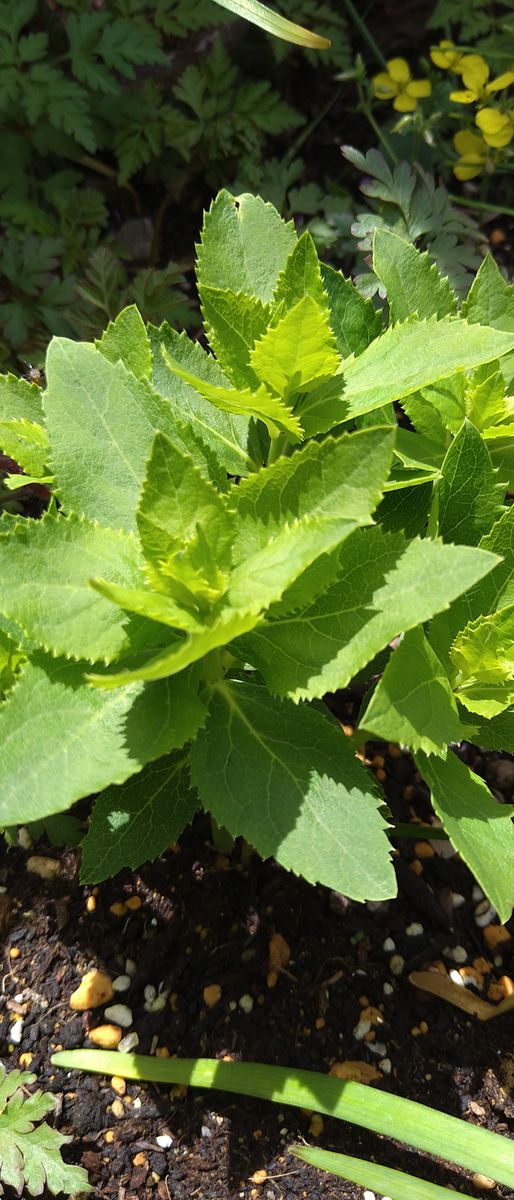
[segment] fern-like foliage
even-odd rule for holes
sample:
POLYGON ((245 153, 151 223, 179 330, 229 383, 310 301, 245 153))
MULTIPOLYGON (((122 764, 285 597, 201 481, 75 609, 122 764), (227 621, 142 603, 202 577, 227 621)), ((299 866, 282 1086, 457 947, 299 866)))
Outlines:
POLYGON ((68 1165, 61 1158, 60 1147, 71 1140, 50 1127, 43 1118, 55 1108, 55 1096, 38 1091, 28 1095, 25 1088, 37 1080, 34 1074, 17 1070, 8 1073, 0 1063, 0 1192, 4 1194, 3 1185, 20 1196, 25 1192, 32 1196, 40 1196, 45 1187, 54 1195, 90 1191, 86 1173, 82 1168, 68 1165))

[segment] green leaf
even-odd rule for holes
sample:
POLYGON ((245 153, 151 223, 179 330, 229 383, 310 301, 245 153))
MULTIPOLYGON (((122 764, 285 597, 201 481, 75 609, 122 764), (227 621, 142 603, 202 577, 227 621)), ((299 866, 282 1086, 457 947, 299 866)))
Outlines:
POLYGON ((440 818, 454 846, 475 876, 479 884, 495 908, 501 921, 505 922, 510 918, 514 902, 514 827, 512 823, 514 807, 496 802, 483 780, 469 769, 456 755, 449 751, 446 761, 419 753, 416 757, 417 766, 431 790, 433 807, 440 818))
POLYGON ((484 682, 503 682, 514 677, 514 604, 478 618, 476 621, 469 623, 456 639, 452 647, 451 656, 459 673, 459 678, 465 680, 471 677, 484 682))
POLYGON ((126 617, 89 585, 92 577, 102 575, 116 583, 133 586, 141 580, 140 557, 136 541, 119 530, 108 529, 72 515, 68 519, 48 517, 38 522, 28 520, 0 540, 2 571, 0 582, 0 609, 3 615, 16 623, 33 642, 55 655, 63 655, 92 662, 109 662, 120 653, 127 641, 126 617))
POLYGON ((151 621, 162 623, 176 630, 181 630, 189 632, 198 632, 204 628, 201 620, 195 614, 179 604, 169 596, 146 588, 127 588, 116 585, 99 578, 90 580, 92 587, 108 600, 128 612, 136 614, 151 621))
POLYGON ((270 321, 271 309, 256 297, 204 285, 200 291, 205 328, 210 346, 220 365, 227 374, 234 385, 244 388, 257 386, 256 377, 249 364, 250 354, 257 339, 263 335, 270 321))
POLYGON ((447 279, 441 276, 437 265, 425 250, 423 254, 410 242, 388 229, 379 227, 375 231, 373 242, 373 269, 385 288, 389 305, 392 322, 401 322, 415 314, 421 320, 434 316, 441 318, 457 311, 457 300, 447 279))
POLYGON ((151 378, 152 370, 152 355, 150 343, 144 322, 136 306, 132 305, 124 309, 109 325, 96 344, 99 350, 113 363, 120 361, 124 363, 125 367, 138 379, 151 378))
MULTIPOLYGON (((444 1187, 378 1164, 337 1153, 322 1150, 317 1147, 298 1145, 290 1147, 289 1151, 295 1157, 312 1166, 367 1188, 372 1188, 381 1194, 389 1196, 389 1200, 411 1200, 414 1194, 417 1200, 451 1200, 455 1192, 444 1187)), ((444 1118, 441 1116, 441 1137, 444 1141, 444 1118)), ((473 1200, 468 1194, 460 1193, 463 1200, 473 1200)))
POLYGON ((463 734, 455 701, 444 671, 420 627, 406 633, 397 649, 392 653, 388 664, 360 721, 360 727, 387 741, 398 742, 412 750, 420 749, 427 753, 445 756, 449 741, 461 741, 463 734))
POLYGON ((146 687, 138 684, 116 692, 92 689, 84 683, 84 666, 35 654, 31 662, 22 667, 17 680, 0 709, 0 826, 6 826, 36 820, 66 810, 78 799, 101 791, 111 783, 121 784, 146 763, 182 746, 195 735, 205 716, 205 710, 195 694, 199 680, 188 671, 170 683, 166 681, 146 687))
MULTIPOLYGON (((45 431, 41 425, 23 418, 3 419, 0 415, 0 446, 5 454, 9 456, 29 475, 38 479, 43 475, 48 456, 49 444, 45 431)), ((23 475, 21 486, 25 486, 27 481, 23 475)))
POLYGON ((475 745, 495 751, 505 751, 514 755, 514 709, 508 709, 487 720, 482 722, 478 716, 463 710, 461 715, 467 741, 472 741, 475 745))
POLYGON ((330 327, 326 308, 322 307, 309 295, 305 295, 302 299, 268 330, 256 344, 250 355, 250 363, 258 379, 278 395, 288 398, 300 392, 312 390, 313 384, 331 376, 336 372, 341 360, 336 348, 335 340, 330 327))
POLYGON ((208 1088, 256 1097, 277 1103, 281 1108, 289 1106, 316 1111, 396 1139, 409 1146, 439 1156, 443 1145, 446 1159, 470 1172, 481 1172, 510 1187, 514 1184, 514 1147, 511 1139, 391 1093, 383 1094, 369 1086, 339 1080, 317 1072, 250 1062, 223 1062, 217 1059, 162 1059, 140 1055, 123 1055, 95 1050, 77 1050, 52 1055, 52 1064, 66 1070, 86 1070, 110 1076, 118 1071, 127 1079, 162 1083, 168 1086, 179 1083, 200 1088, 208 1088))
MULTIPOLYGON (((514 333, 514 289, 504 278, 492 256, 488 254, 482 263, 474 279, 467 297, 462 306, 462 314, 470 324, 486 325, 510 333, 514 333)), ((499 365, 508 383, 514 375, 514 356, 512 353, 499 365)))
POLYGON ((514 348, 514 334, 503 333, 477 325, 469 325, 460 318, 448 317, 439 321, 433 318, 422 322, 412 318, 406 322, 390 327, 356 358, 344 363, 344 376, 346 385, 345 398, 349 407, 349 415, 356 416, 401 399, 411 393, 452 376, 459 370, 468 370, 500 357, 514 348))
POLYGON ((439 533, 445 541, 477 546, 481 537, 489 532, 491 527, 504 511, 505 485, 498 483, 487 448, 477 429, 467 419, 449 448, 441 468, 441 478, 436 491, 435 499, 439 533))
POLYGON ((200 290, 207 285, 257 297, 264 303, 271 301, 278 279, 297 240, 293 222, 284 223, 274 207, 260 198, 246 194, 235 197, 222 190, 215 199, 205 217, 197 258, 197 282, 200 290))
POLYGON ((251 430, 251 425, 247 417, 233 415, 216 408, 195 389, 169 369, 163 356, 163 349, 193 375, 216 386, 229 386, 229 381, 214 358, 205 352, 198 342, 192 342, 185 333, 179 335, 165 323, 159 330, 150 326, 149 333, 154 359, 153 386, 159 394, 170 400, 177 416, 188 422, 201 441, 210 447, 229 473, 236 476, 245 476, 262 464, 262 455, 251 430))
POLYGON ((255 390, 248 388, 234 388, 214 385, 192 374, 168 353, 166 347, 162 344, 161 351, 169 370, 190 385, 205 399, 222 410, 234 414, 252 416, 262 420, 267 426, 272 437, 279 430, 291 434, 294 440, 301 440, 302 428, 298 418, 294 416, 292 411, 283 401, 273 394, 262 384, 255 390))
POLYGON ((214 0, 217 4, 256 25, 265 31, 283 40, 311 49, 328 49, 331 44, 330 39, 318 35, 286 19, 270 9, 258 0, 214 0))
POLYGON ((445 545, 427 538, 406 543, 401 534, 387 535, 377 528, 355 532, 343 545, 340 552, 340 579, 312 604, 302 610, 275 620, 267 619, 241 644, 249 661, 260 670, 271 690, 280 695, 288 694, 295 700, 320 696, 343 687, 397 635, 425 622, 492 569, 498 561, 495 556, 473 548, 445 545))
POLYGON ((273 310, 280 315, 291 309, 301 300, 308 295, 321 309, 328 309, 328 298, 325 290, 321 273, 321 265, 315 245, 310 233, 306 231, 300 238, 292 250, 279 277, 273 297, 273 310))
POLYGON ((49 348, 46 367, 48 384, 45 400, 46 421, 52 448, 51 460, 58 482, 58 493, 64 508, 129 532, 135 531, 137 503, 154 434, 158 430, 168 434, 176 444, 192 456, 205 475, 209 475, 206 456, 190 431, 177 420, 169 403, 155 394, 145 380, 136 380, 120 361, 114 364, 91 345, 54 338, 49 348))
POLYGON ((176 841, 196 812, 199 802, 189 786, 186 768, 187 756, 176 754, 149 764, 138 775, 121 786, 106 789, 96 801, 87 835, 82 845, 81 881, 93 884, 113 876, 126 867, 135 869, 145 862, 154 860, 176 841))
POLYGON ((320 882, 356 899, 385 898, 395 894, 395 881, 385 832, 387 825, 379 810, 384 801, 370 776, 362 769, 339 729, 314 709, 272 699, 262 686, 227 681, 214 685, 207 723, 191 751, 191 779, 204 806, 235 836, 243 835, 264 857, 273 856, 283 865, 312 882, 320 882), (365 838, 366 856, 359 852, 365 838))
POLYGON ((432 482, 419 486, 415 486, 389 492, 384 496, 376 511, 375 518, 383 531, 395 533, 401 531, 410 539, 422 534, 426 526, 433 489, 432 482))
POLYGON ((362 296, 352 282, 331 267, 323 264, 322 269, 322 280, 329 299, 330 317, 330 324, 335 337, 338 351, 344 357, 360 355, 383 331, 383 322, 380 310, 375 309, 373 303, 362 296))
MULTIPOLYGON (((180 588, 187 560, 193 573, 198 576, 198 592, 210 595, 210 589, 214 588, 215 598, 222 592, 225 576, 231 566, 231 549, 234 536, 233 516, 212 484, 204 478, 190 457, 180 452, 165 434, 157 434, 154 440, 139 504, 137 520, 144 555, 153 568, 152 577, 161 577, 163 585, 159 590, 173 590, 172 581, 180 588)), ((177 593, 176 600, 188 599, 177 593)))
POLYGON ((30 1196, 39 1196, 47 1187, 52 1195, 92 1191, 84 1168, 69 1165, 62 1160, 60 1147, 73 1139, 60 1134, 44 1121, 40 1124, 42 1118, 56 1107, 55 1097, 50 1094, 44 1094, 39 1090, 27 1095, 26 1085, 35 1083, 36 1075, 16 1069, 8 1074, 2 1063, 0 1069, 0 1180, 5 1186, 21 1195, 25 1188, 30 1196))
POLYGON ((42 424, 43 418, 42 391, 36 384, 32 384, 24 379, 9 375, 0 375, 0 418, 6 420, 22 420, 42 424))

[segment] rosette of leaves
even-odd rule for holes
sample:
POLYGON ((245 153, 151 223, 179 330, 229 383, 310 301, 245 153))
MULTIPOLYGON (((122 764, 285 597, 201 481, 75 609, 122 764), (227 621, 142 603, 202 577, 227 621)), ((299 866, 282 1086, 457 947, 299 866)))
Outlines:
POLYGON ((510 379, 514 346, 513 294, 491 262, 484 264, 461 311, 447 279, 403 238, 377 230, 373 265, 388 297, 389 325, 341 274, 321 264, 308 231, 301 236, 261 199, 221 192, 205 218, 197 259, 197 278, 209 351, 167 325, 146 327, 135 307, 124 310, 95 345, 54 339, 47 354, 45 394, 25 381, 5 377, 0 388, 1 438, 29 477, 44 479, 58 500, 39 522, 4 515, 0 532, 0 629, 23 660, 0 708, 0 822, 5 825, 38 820, 69 808, 78 797, 99 793, 84 846, 83 877, 91 882, 160 854, 202 807, 231 832, 296 872, 359 899, 391 897, 395 890, 385 796, 323 704, 325 694, 347 686, 380 656, 380 683, 365 699, 361 728, 413 749, 446 831, 505 920, 511 911, 514 847, 510 807, 499 807, 483 781, 458 759, 448 744, 471 738, 495 749, 512 749, 514 712, 512 645, 512 509, 505 507, 505 481, 512 465, 510 379), (403 406, 412 428, 398 427, 394 404, 403 406), (499 654, 480 658, 481 644, 494 640, 499 654))
POLYGON ((0 1193, 5 1195, 5 1188, 12 1189, 20 1197, 25 1191, 31 1196, 40 1196, 46 1188, 53 1195, 89 1192, 91 1190, 84 1168, 69 1165, 61 1159, 61 1146, 70 1142, 71 1138, 60 1134, 49 1126, 43 1118, 55 1108, 56 1098, 39 1090, 30 1094, 26 1088, 37 1080, 34 1074, 16 1069, 8 1073, 0 1063, 0 1193))

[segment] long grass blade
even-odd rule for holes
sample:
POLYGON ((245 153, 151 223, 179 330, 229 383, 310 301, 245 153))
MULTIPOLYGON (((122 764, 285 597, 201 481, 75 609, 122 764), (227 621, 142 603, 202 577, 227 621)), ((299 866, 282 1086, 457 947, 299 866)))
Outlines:
POLYGON ((330 39, 318 35, 294 23, 274 12, 258 0, 214 0, 222 7, 256 25, 265 31, 283 40, 311 49, 326 49, 330 47, 331 43, 330 39))
POLYGON ((148 1056, 93 1050, 78 1050, 55 1053, 51 1062, 60 1068, 82 1070, 129 1079, 167 1084, 183 1084, 252 1096, 295 1107, 311 1109, 358 1125, 444 1159, 473 1172, 478 1172, 508 1186, 514 1186, 514 1141, 407 1099, 381 1093, 366 1085, 344 1081, 316 1072, 252 1063, 223 1062, 213 1059, 158 1059, 148 1056))
MULTIPOLYGON (((419 1179, 396 1170, 341 1154, 322 1150, 315 1147, 294 1145, 289 1150, 297 1158, 310 1165, 354 1183, 362 1187, 372 1189, 381 1195, 386 1195, 391 1200, 431 1200, 455 1200, 455 1191, 419 1179)), ((458 1192, 459 1200, 473 1200, 469 1195, 458 1192)))

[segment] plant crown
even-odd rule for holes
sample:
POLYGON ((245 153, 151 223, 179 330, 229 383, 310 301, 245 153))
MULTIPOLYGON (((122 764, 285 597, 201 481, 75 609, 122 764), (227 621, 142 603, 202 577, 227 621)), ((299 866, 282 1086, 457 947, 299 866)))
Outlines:
POLYGON ((301 236, 259 197, 219 193, 206 216, 197 255, 197 280, 210 352, 166 324, 146 327, 134 306, 123 311, 94 345, 55 338, 47 350, 47 389, 6 375, 0 385, 0 445, 24 471, 7 482, 43 481, 55 497, 40 521, 15 516, 16 493, 0 519, 0 621, 4 700, 0 708, 0 821, 4 827, 64 813, 78 798, 99 792, 83 851, 83 878, 92 882, 161 854, 201 807, 231 832, 292 870, 361 900, 395 894, 388 811, 382 788, 354 751, 370 735, 407 746, 432 793, 433 810, 504 921, 514 901, 514 836, 511 807, 502 806, 450 746, 465 740, 496 750, 514 750, 514 512, 505 499, 514 486, 514 293, 490 258, 484 260, 462 306, 429 257, 387 229, 374 232, 373 265, 388 298, 389 324, 341 273, 321 264, 308 231, 301 236), (356 678, 370 680, 354 741, 346 737, 322 700, 356 678))

